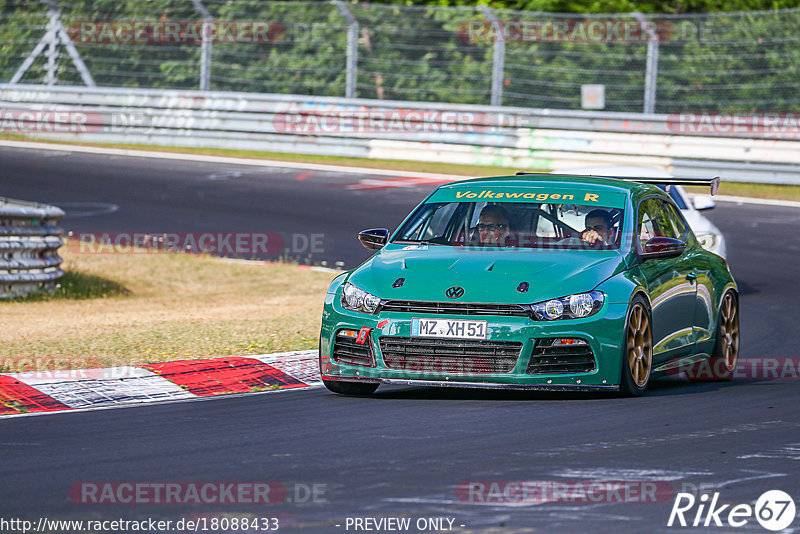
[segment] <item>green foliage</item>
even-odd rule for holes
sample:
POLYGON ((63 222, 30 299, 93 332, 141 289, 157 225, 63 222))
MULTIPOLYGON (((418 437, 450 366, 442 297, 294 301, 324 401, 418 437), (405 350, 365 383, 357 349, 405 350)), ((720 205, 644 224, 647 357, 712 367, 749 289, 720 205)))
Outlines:
POLYGON ((686 14, 784 9, 799 7, 796 0, 591 0, 587 1, 575 0, 480 0, 476 2, 472 0, 388 0, 381 3, 408 6, 414 5, 457 6, 488 5, 494 8, 535 12, 592 14, 640 12, 645 13, 686 14))
MULTIPOLYGON (((753 13, 685 14, 740 9, 766 9, 789 6, 790 1, 654 0, 506 0, 487 2, 501 21, 634 21, 631 11, 647 12, 664 32, 659 47, 656 112, 667 113, 689 110, 732 111, 793 110, 800 85, 799 9, 753 13), (541 12, 566 12, 596 15, 546 15, 541 12)), ((348 3, 349 9, 359 23, 357 96, 364 98, 476 104, 489 104, 495 40, 470 38, 469 24, 486 24, 486 15, 475 4, 460 0, 401 1, 384 4, 348 3)), ((261 2, 245 0, 204 0, 213 21, 266 22, 271 29, 269 42, 215 42, 211 45, 211 90, 334 96, 345 95, 348 24, 336 6, 328 2, 261 2)), ((511 106, 580 109, 582 84, 604 84, 607 111, 642 111, 647 47, 645 42, 606 40, 513 39, 506 42, 502 104, 511 106)), ((94 42, 85 38, 75 38, 76 47, 99 86, 198 89, 200 81, 201 44, 188 42, 94 42)), ((75 0, 59 2, 63 24, 74 31, 85 21, 199 21, 203 18, 190 3, 173 0, 75 0)), ((0 0, 0 80, 8 81, 45 32, 49 18, 42 2, 0 0)), ((80 77, 67 53, 59 49, 57 83, 81 85, 80 77)), ((25 76, 22 83, 45 82, 47 53, 42 53, 25 76)))

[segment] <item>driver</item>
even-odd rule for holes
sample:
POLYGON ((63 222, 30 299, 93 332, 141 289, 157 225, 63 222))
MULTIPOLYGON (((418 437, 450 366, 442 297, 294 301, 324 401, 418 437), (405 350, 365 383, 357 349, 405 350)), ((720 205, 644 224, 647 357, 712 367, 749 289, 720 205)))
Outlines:
POLYGON ((610 227, 612 226, 611 215, 608 211, 597 209, 590 212, 586 215, 585 222, 586 229, 581 233, 581 240, 590 245, 594 245, 599 242, 604 246, 614 246, 614 230, 610 227))
POLYGON ((508 213, 503 207, 495 205, 491 205, 483 208, 480 214, 476 227, 481 245, 498 246, 505 246, 506 240, 510 233, 509 217, 508 213))

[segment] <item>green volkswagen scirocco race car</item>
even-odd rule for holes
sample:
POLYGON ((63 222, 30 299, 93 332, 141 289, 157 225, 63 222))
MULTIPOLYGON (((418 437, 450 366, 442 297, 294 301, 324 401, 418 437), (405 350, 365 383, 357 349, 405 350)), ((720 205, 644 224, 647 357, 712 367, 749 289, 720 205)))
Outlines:
POLYGON ((516 176, 473 179, 442 185, 425 199, 390 237, 387 229, 366 230, 358 235, 362 245, 379 251, 360 266, 335 278, 327 291, 322 319, 319 365, 325 386, 340 394, 372 394, 381 383, 417 385, 564 390, 616 390, 628 395, 642 395, 653 375, 681 369, 690 374, 702 365, 713 371, 707 378, 728 379, 734 374, 739 349, 738 288, 724 259, 702 248, 671 198, 656 185, 706 184, 715 194, 720 179, 698 180, 598 177, 520 173, 516 176))

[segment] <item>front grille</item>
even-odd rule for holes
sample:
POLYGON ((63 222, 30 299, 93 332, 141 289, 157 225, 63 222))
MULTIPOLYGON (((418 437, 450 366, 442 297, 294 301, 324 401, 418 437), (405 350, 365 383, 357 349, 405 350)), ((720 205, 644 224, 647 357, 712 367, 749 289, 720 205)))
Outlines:
POLYGON ((332 360, 338 363, 352 365, 371 367, 375 366, 374 360, 369 337, 363 345, 356 343, 355 338, 351 336, 345 335, 346 330, 339 330, 334 341, 334 347, 332 353, 332 360))
POLYGON ((447 302, 410 301, 394 300, 388 300, 381 304, 378 311, 384 311, 427 314, 485 315, 494 316, 506 316, 529 317, 528 309, 522 305, 512 304, 495 304, 473 303, 447 302))
POLYGON ((591 372, 595 370, 595 359, 590 347, 585 341, 579 340, 579 344, 557 344, 566 341, 560 338, 537 339, 527 369, 527 374, 551 374, 591 372))
POLYGON ((412 338, 404 337, 380 337, 379 342, 384 362, 388 368, 413 372, 460 374, 479 374, 510 373, 515 366, 523 345, 518 342, 412 338))

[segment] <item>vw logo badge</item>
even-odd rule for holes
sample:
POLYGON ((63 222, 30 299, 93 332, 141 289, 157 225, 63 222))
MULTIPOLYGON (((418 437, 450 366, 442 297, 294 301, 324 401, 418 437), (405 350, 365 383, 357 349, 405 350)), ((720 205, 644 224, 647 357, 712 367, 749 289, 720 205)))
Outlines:
POLYGON ((459 298, 464 295, 464 290, 462 287, 454 286, 446 290, 446 295, 448 298, 455 299, 459 298))

